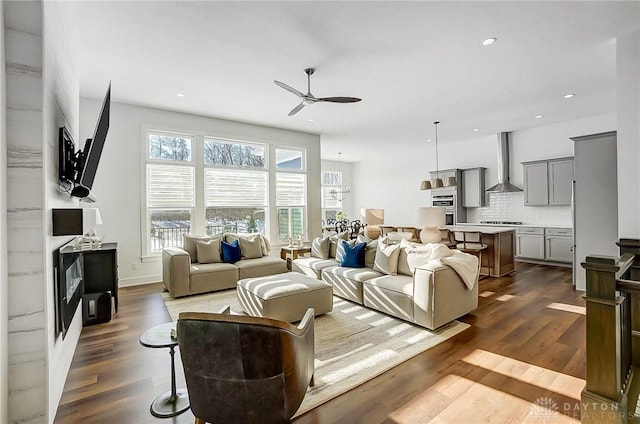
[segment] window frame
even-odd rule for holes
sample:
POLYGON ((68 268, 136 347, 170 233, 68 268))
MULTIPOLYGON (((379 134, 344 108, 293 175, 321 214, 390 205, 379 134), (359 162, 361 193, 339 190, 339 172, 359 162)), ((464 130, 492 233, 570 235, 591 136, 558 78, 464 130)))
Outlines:
MULTIPOLYGON (((267 173, 267 202, 264 206, 264 235, 276 245, 280 244, 278 237, 278 227, 275 185, 276 181, 275 172, 296 173, 305 174, 304 205, 300 205, 302 212, 303 237, 308 240, 309 234, 309 187, 308 156, 309 148, 304 146, 292 146, 269 139, 253 138, 241 139, 212 134, 212 132, 196 128, 189 130, 174 128, 163 125, 149 125, 143 123, 140 128, 141 146, 141 161, 144 174, 140 180, 141 198, 141 262, 148 262, 160 261, 162 252, 151 252, 151 209, 147 205, 147 182, 146 167, 147 163, 170 164, 180 163, 185 166, 192 166, 195 170, 195 207, 178 209, 189 209, 191 216, 191 222, 190 233, 195 234, 205 234, 207 222, 206 216, 205 187, 205 168, 234 169, 252 171, 262 171, 267 173), (205 141, 239 144, 260 145, 264 147, 264 167, 209 164, 205 164, 205 141), (165 134, 191 138, 191 156, 189 161, 177 161, 151 158, 149 154, 149 134, 165 134), (301 163, 302 169, 289 169, 277 168, 275 163, 276 149, 282 149, 300 152, 302 159, 301 163)), ((238 205, 239 209, 248 206, 238 205)), ((259 209, 252 205, 250 208, 259 209)))
POLYGON ((184 210, 189 211, 190 217, 190 223, 189 232, 193 231, 195 223, 195 211, 198 203, 197 194, 198 174, 196 165, 197 149, 197 136, 191 133, 183 131, 159 130, 151 126, 143 129, 142 157, 144 178, 142 178, 142 204, 141 211, 142 217, 141 236, 142 262, 158 260, 162 251, 153 251, 151 232, 151 215, 153 211, 161 211, 184 210), (193 169, 193 204, 188 206, 149 206, 148 186, 149 182, 148 175, 148 165, 175 166, 181 166, 193 169), (190 160, 177 160, 152 158, 150 154, 150 134, 161 134, 178 137, 189 138, 191 142, 190 151, 190 160))

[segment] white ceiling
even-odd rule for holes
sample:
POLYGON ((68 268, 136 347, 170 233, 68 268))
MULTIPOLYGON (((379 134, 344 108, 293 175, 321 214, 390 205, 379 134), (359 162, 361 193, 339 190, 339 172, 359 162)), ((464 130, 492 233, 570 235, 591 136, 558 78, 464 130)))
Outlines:
POLYGON ((271 2, 173 1, 85 2, 60 2, 63 19, 67 21, 83 96, 102 98, 108 81, 113 80, 111 100, 322 134, 322 158, 336 160, 340 150, 344 161, 353 161, 406 144, 424 143, 433 136, 433 121, 440 120, 438 142, 470 139, 502 131, 510 131, 616 111, 615 37, 640 27, 640 2, 331 2, 327 1, 271 2), (311 80, 312 93, 318 97, 352 96, 364 99, 356 104, 319 103, 307 107, 291 118, 286 114, 299 103, 297 97, 272 83, 276 79, 306 93, 305 67, 317 68, 311 80), (489 37, 498 37, 496 44, 484 48, 480 42, 489 37), (562 99, 565 93, 575 93, 573 100, 562 99))

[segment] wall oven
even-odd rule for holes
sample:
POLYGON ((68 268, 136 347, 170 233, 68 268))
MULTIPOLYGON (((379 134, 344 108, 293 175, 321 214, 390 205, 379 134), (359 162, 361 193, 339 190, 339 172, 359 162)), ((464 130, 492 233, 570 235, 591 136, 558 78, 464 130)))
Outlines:
POLYGON ((445 225, 455 225, 455 211, 453 210, 445 210, 445 225))
POLYGON ((448 193, 446 194, 432 195, 432 207, 440 207, 445 209, 445 225, 454 225, 457 223, 456 214, 456 197, 455 193, 448 193))
POLYGON ((455 195, 451 194, 447 194, 443 195, 432 195, 432 206, 434 207, 455 208, 455 195))

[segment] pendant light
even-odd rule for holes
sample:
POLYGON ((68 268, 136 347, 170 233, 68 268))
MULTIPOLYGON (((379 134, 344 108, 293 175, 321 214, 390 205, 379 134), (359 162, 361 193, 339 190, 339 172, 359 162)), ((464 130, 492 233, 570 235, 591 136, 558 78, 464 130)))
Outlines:
POLYGON ((439 176, 438 152, 438 138, 437 127, 440 122, 439 121, 435 121, 434 123, 435 127, 435 135, 436 157, 436 178, 432 180, 431 179, 431 184, 432 188, 442 188, 443 186, 443 181, 439 176))
MULTIPOLYGON (((343 183, 338 190, 334 187, 330 189, 330 194, 336 201, 342 202, 346 196, 350 193, 351 190, 349 186, 343 183)), ((343 180, 341 169, 341 152, 338 152, 339 166, 339 170, 338 172, 340 176, 340 181, 342 184, 343 180)))

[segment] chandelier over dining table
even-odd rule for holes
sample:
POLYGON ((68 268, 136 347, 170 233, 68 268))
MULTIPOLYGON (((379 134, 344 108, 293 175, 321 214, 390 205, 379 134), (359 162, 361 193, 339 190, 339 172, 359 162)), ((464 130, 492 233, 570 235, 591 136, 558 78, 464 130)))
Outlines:
POLYGON ((336 200, 341 202, 351 192, 351 188, 347 185, 343 183, 343 179, 341 169, 341 152, 338 152, 339 161, 338 166, 338 171, 340 178, 340 183, 341 183, 339 187, 332 187, 329 192, 332 197, 336 200))

